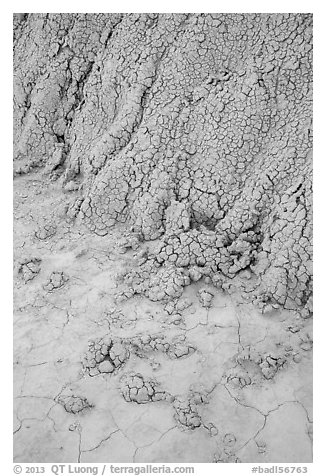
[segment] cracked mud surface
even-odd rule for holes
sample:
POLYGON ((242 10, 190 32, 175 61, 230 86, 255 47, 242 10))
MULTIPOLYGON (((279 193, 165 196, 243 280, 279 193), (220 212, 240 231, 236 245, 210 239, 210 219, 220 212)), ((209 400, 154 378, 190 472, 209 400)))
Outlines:
POLYGON ((312 19, 309 14, 287 15, 26 14, 14 16, 15 127, 14 243, 14 460, 23 462, 312 462, 312 387, 311 92, 312 19))
POLYGON ((137 268, 139 249, 126 251, 122 227, 103 238, 68 223, 60 214, 51 218, 57 222, 57 233, 40 243, 34 232, 47 209, 56 210, 62 201, 60 190, 50 182, 45 185, 38 175, 32 174, 15 181, 15 261, 25 263, 20 255, 41 256, 39 271, 31 280, 23 281, 18 271, 15 282, 15 351, 14 360, 15 392, 15 461, 38 462, 96 461, 143 462, 173 461, 202 462, 311 461, 312 412, 311 407, 311 318, 304 319, 294 311, 276 310, 263 314, 234 291, 230 293, 205 282, 203 277, 186 287, 181 298, 161 303, 136 294, 121 302, 121 284, 118 278, 127 265, 137 268), (49 276, 70 276, 64 285, 48 289, 49 276), (41 187, 42 195, 35 193, 41 187))

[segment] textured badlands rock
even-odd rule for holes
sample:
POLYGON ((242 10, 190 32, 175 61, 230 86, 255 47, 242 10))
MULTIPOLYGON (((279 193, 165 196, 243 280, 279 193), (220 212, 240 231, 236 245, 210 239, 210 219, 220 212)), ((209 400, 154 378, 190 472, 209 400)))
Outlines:
MULTIPOLYGON (((244 270, 250 279, 242 288, 242 293, 266 312, 280 305, 286 309, 299 309, 306 317, 311 311, 312 277, 311 157, 312 137, 312 16, 307 14, 20 14, 14 16, 14 130, 15 174, 23 174, 40 169, 53 180, 59 181, 63 192, 70 196, 66 211, 68 217, 80 220, 95 233, 103 236, 118 222, 128 223, 139 240, 158 240, 155 253, 142 255, 139 275, 157 272, 156 283, 144 282, 139 291, 151 298, 178 297, 189 282, 189 269, 198 269, 207 278, 228 281, 244 270)), ((54 230, 49 227, 37 234, 40 241, 54 230)))

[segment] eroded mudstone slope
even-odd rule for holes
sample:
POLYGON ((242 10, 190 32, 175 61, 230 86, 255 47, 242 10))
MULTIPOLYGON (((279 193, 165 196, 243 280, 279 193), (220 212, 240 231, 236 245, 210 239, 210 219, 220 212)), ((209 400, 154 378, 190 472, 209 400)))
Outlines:
POLYGON ((66 209, 67 216, 83 221, 94 233, 105 236, 116 222, 128 222, 141 240, 160 239, 153 259, 166 274, 175 275, 172 286, 180 286, 180 270, 194 266, 203 267, 204 274, 212 278, 218 273, 228 281, 244 270, 252 277, 242 291, 262 309, 299 309, 306 317, 311 312, 312 276, 311 158, 312 136, 312 14, 23 14, 14 16, 14 64, 15 174, 24 174, 34 168, 42 168, 45 175, 58 182, 69 199, 66 209))

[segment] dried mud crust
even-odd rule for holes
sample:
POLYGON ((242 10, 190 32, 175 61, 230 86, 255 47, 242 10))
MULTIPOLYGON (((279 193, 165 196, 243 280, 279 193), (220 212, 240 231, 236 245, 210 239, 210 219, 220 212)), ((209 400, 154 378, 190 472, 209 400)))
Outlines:
MULTIPOLYGON (((306 316, 311 312, 312 278, 311 154, 312 140, 312 14, 26 14, 14 16, 14 126, 15 170, 16 176, 42 166, 45 174, 62 185, 64 193, 72 197, 66 213, 71 217, 76 216, 97 234, 105 235, 116 222, 129 222, 142 240, 159 240, 157 251, 152 258, 158 266, 158 281, 151 282, 145 293, 151 298, 163 299, 180 294, 183 284, 179 268, 203 267, 210 278, 219 273, 230 280, 244 269, 254 277, 254 285, 248 283, 242 291, 262 309, 279 306, 289 309, 299 309, 306 316), (160 290, 161 280, 168 283, 160 290)), ((41 240, 52 234, 51 229, 38 234, 41 240)))

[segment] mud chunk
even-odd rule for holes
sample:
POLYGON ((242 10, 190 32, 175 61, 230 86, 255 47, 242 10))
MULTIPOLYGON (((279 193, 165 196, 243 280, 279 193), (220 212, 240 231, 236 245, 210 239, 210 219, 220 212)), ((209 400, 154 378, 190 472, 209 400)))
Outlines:
POLYGON ((120 246, 120 251, 121 253, 125 253, 130 250, 134 251, 138 249, 140 245, 141 241, 140 237, 138 234, 130 232, 131 233, 125 233, 124 235, 118 243, 119 248, 120 246))
POLYGON ((245 369, 238 368, 234 368, 232 369, 231 369, 227 377, 227 382, 231 384, 232 386, 240 388, 243 388, 252 384, 252 380, 248 372, 245 371, 245 369))
POLYGON ((236 388, 241 389, 249 385, 257 384, 263 380, 261 379, 271 380, 294 359, 295 352, 292 346, 280 343, 268 352, 254 349, 250 346, 246 347, 237 354, 234 360, 235 365, 225 372, 223 378, 224 382, 236 388))
POLYGON ((172 200, 170 205, 166 210, 165 222, 166 234, 173 234, 179 231, 188 231, 190 226, 189 205, 185 202, 180 202, 172 200))
POLYGON ((56 234, 57 230, 57 226, 51 223, 50 223, 43 226, 38 227, 36 231, 35 232, 35 236, 38 240, 43 241, 47 240, 51 238, 56 234))
POLYGON ((81 432, 82 429, 80 424, 79 422, 75 422, 70 425, 69 426, 69 431, 74 431, 81 432))
POLYGON ((184 340, 182 335, 181 338, 177 336, 172 342, 172 343, 167 351, 167 354, 170 358, 174 359, 178 359, 190 356, 192 354, 196 351, 196 347, 185 340, 184 340))
POLYGON ((156 371, 160 369, 161 368, 161 364, 157 361, 155 360, 151 360, 150 362, 151 368, 154 370, 152 371, 156 371))
POLYGON ((174 416, 178 423, 180 423, 182 426, 192 430, 201 426, 201 419, 199 415, 196 403, 192 399, 188 397, 184 397, 176 397, 173 403, 173 406, 175 410, 174 416))
POLYGON ((167 303, 164 308, 165 310, 168 314, 172 314, 177 312, 181 312, 188 308, 192 305, 192 303, 189 299, 185 298, 181 298, 177 300, 172 300, 167 303))
POLYGON ((267 445, 265 441, 263 440, 259 440, 257 441, 256 439, 256 444, 258 449, 258 453, 262 454, 266 453, 267 449, 267 445))
POLYGON ((61 271, 53 271, 48 278, 47 282, 43 285, 43 289, 48 292, 52 292, 61 289, 69 280, 68 276, 65 273, 61 271))
POLYGON ((114 308, 110 308, 105 310, 101 318, 101 322, 106 321, 110 327, 123 328, 130 328, 134 327, 137 321, 137 314, 127 315, 121 311, 121 309, 114 308))
POLYGON ((71 395, 60 395, 58 399, 58 403, 60 403, 64 408, 67 413, 71 413, 76 414, 93 407, 93 405, 89 403, 87 399, 79 396, 71 395))
POLYGON ((217 427, 212 423, 208 423, 208 424, 204 426, 206 427, 209 432, 210 436, 214 437, 218 435, 219 432, 217 427))
POLYGON ((271 354, 273 355, 268 355, 264 357, 262 361, 259 365, 262 373, 265 378, 265 379, 269 380, 273 378, 276 374, 280 368, 284 367, 287 361, 285 357, 281 355, 271 354))
POLYGON ((181 314, 177 313, 170 315, 169 318, 165 321, 168 323, 176 326, 183 325, 184 325, 184 320, 181 314))
POLYGON ((192 301, 186 298, 183 298, 176 301, 175 307, 176 311, 182 312, 183 311, 186 309, 187 309, 192 305, 192 301))
POLYGON ((58 143, 55 145, 55 149, 52 155, 49 159, 44 170, 45 175, 46 174, 50 174, 54 172, 63 164, 65 160, 65 156, 64 145, 63 143, 58 143))
POLYGON ((293 361, 296 363, 300 363, 302 360, 302 355, 299 353, 297 353, 293 355, 293 361))
POLYGON ((105 361, 100 362, 98 366, 98 369, 100 373, 112 373, 115 369, 114 365, 108 360, 103 360, 105 361))
POLYGON ((236 437, 232 433, 228 433, 224 435, 223 440, 224 445, 229 446, 227 447, 234 446, 236 441, 236 437))
POLYGON ((80 185, 77 183, 71 180, 66 183, 63 189, 66 192, 71 192, 76 191, 78 190, 80 185))
POLYGON ((193 267, 189 269, 189 276, 191 280, 191 281, 195 282, 199 281, 202 277, 203 275, 201 269, 197 267, 193 267))
POLYGON ((160 389, 160 386, 157 381, 151 378, 146 377, 139 373, 134 373, 132 372, 123 376, 120 381, 120 389, 124 399, 128 402, 134 402, 139 404, 143 404, 156 401, 165 400, 168 396, 168 394, 160 389))
POLYGON ((170 341, 162 334, 152 336, 147 334, 134 337, 125 341, 130 345, 130 351, 137 355, 142 356, 155 352, 165 353, 169 358, 174 359, 190 356, 197 349, 194 346, 186 341, 183 335, 179 336, 176 336, 170 341))
POLYGON ((207 308, 211 307, 214 296, 214 295, 212 292, 205 288, 201 288, 198 292, 198 297, 200 302, 203 307, 207 308))
POLYGON ((108 336, 106 336, 89 342, 88 349, 83 358, 82 363, 85 370, 90 376, 95 376, 102 373, 105 374, 112 373, 120 368, 129 358, 129 352, 127 348, 120 339, 114 339, 108 336))
POLYGON ((313 341, 310 335, 307 333, 305 336, 301 337, 301 340, 299 346, 303 351, 309 351, 312 349, 313 345, 313 341))
POLYGON ((41 266, 41 259, 37 258, 34 258, 30 259, 26 259, 21 262, 18 267, 18 275, 21 277, 25 284, 30 281, 34 279, 38 274, 40 272, 41 266))
POLYGON ((241 463, 241 461, 236 455, 231 452, 231 454, 228 450, 224 449, 222 450, 221 450, 217 453, 214 456, 213 462, 216 463, 241 463))

